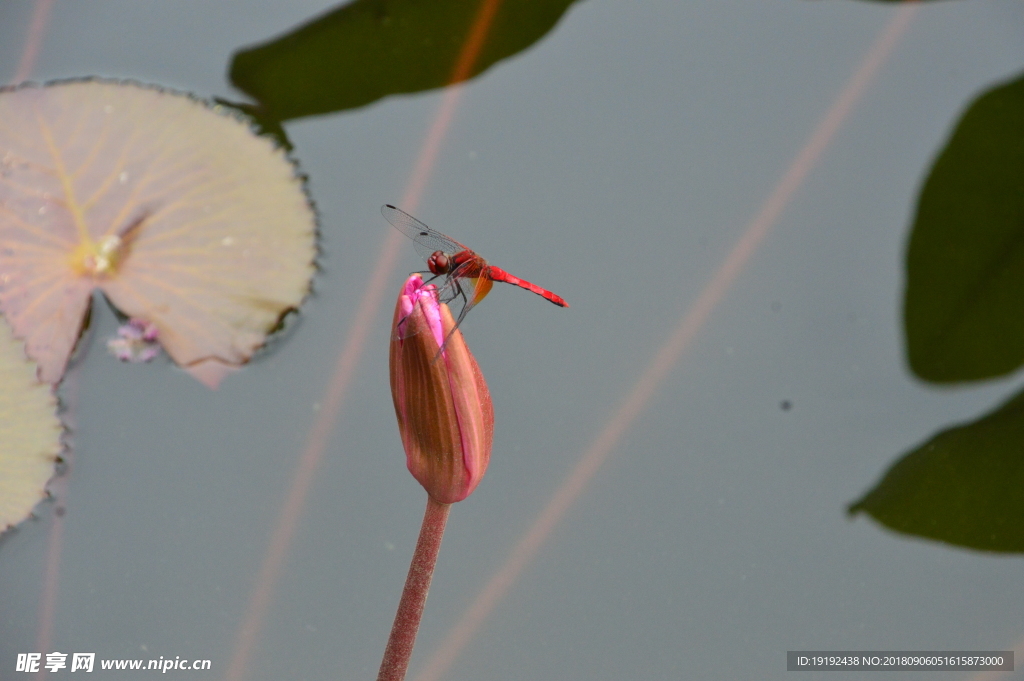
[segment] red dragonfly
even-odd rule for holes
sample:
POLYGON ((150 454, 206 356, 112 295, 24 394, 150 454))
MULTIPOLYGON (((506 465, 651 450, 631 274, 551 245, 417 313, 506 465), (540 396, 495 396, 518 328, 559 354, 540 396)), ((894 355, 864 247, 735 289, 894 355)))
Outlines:
POLYGON ((381 209, 382 215, 396 228, 414 241, 416 251, 427 263, 429 271, 436 277, 445 276, 445 283, 439 287, 439 300, 447 304, 461 298, 462 306, 456 321, 456 327, 460 324, 470 310, 487 295, 495 281, 513 284, 539 295, 560 307, 569 307, 568 303, 561 297, 532 283, 508 273, 499 267, 488 265, 486 260, 465 246, 445 235, 432 229, 420 221, 392 205, 384 205, 381 209))

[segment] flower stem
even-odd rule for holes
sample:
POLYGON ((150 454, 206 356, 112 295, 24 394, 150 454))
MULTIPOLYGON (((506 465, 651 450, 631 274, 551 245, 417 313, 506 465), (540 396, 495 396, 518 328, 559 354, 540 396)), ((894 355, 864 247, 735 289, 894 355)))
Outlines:
POLYGON ((378 676, 376 681, 404 681, 415 641, 451 504, 439 503, 429 496, 420 533, 398 609, 378 676))

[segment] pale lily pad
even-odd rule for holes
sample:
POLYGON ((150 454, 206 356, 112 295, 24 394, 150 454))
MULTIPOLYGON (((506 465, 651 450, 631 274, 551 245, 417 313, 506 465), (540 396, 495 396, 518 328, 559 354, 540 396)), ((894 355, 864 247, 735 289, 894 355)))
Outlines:
POLYGON ((0 532, 24 520, 39 501, 46 497, 45 484, 54 473, 56 460, 60 452, 62 427, 56 414, 57 403, 50 385, 39 381, 36 374, 36 365, 25 356, 22 343, 15 338, 9 325, 0 317, 0 532))
POLYGON ((156 326, 159 341, 170 357, 205 383, 215 386, 230 369, 246 362, 287 311, 297 307, 308 292, 315 265, 315 218, 294 165, 269 139, 256 136, 245 122, 194 97, 133 83, 91 80, 0 89, 0 307, 48 383, 59 381, 76 342, 92 291, 99 288, 124 315, 156 326))

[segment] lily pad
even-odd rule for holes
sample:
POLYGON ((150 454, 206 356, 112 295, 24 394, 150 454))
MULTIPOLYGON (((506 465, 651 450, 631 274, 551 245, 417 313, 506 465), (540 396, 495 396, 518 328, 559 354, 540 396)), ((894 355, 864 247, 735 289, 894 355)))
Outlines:
POLYGON ((978 550, 1019 553, 1024 552, 1024 489, 1024 393, 1020 393, 992 413, 974 422, 945 430, 907 454, 890 468, 875 487, 850 507, 850 513, 866 512, 884 525, 898 532, 978 550))
POLYGON ((0 532, 24 520, 39 501, 46 497, 45 484, 54 473, 55 462, 61 450, 62 427, 56 414, 57 403, 50 385, 39 381, 36 374, 36 365, 25 356, 22 343, 15 338, 9 325, 0 317, 0 532))
POLYGON ((93 290, 100 290, 125 316, 156 326, 158 340, 171 358, 213 387, 230 369, 246 362, 287 311, 297 307, 309 291, 315 256, 315 218, 294 165, 269 139, 255 135, 244 121, 191 96, 129 82, 86 80, 0 89, 0 307, 48 383, 59 382, 77 338, 93 290))

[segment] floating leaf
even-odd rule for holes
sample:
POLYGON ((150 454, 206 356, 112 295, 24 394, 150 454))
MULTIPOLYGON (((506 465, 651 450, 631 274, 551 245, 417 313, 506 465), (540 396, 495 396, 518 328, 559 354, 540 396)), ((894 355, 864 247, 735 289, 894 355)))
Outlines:
POLYGON ((938 434, 893 465, 878 484, 860 500, 850 506, 850 513, 866 512, 883 524, 899 532, 975 549, 1003 552, 1024 552, 1024 432, 1024 393, 1020 393, 993 413, 973 423, 952 428, 938 434))
POLYGON ((0 317, 0 532, 24 520, 38 502, 46 496, 45 485, 54 472, 55 461, 61 450, 61 438, 62 427, 56 414, 57 404, 50 385, 39 381, 36 374, 36 365, 25 356, 23 344, 15 338, 9 325, 0 317))
POLYGON ((308 291, 314 269, 315 219, 292 163, 269 140, 255 136, 244 122, 190 96, 131 83, 92 80, 0 89, 0 307, 39 366, 43 381, 58 382, 78 336, 92 290, 99 289, 128 317, 156 326, 160 343, 173 360, 213 386, 232 368, 247 361, 285 312, 298 306, 308 291))
POLYGON ((1024 364, 1024 79, 1019 79, 984 93, 969 107, 933 167, 922 190, 907 254, 907 284, 904 306, 904 320, 910 366, 922 379, 937 382, 978 380, 1007 374, 1024 364))
MULTIPOLYGON (((266 129, 274 131, 276 122, 363 106, 390 94, 418 92, 450 85, 461 52, 470 40, 470 30, 485 4, 478 0, 354 0, 269 43, 236 52, 230 68, 230 82, 259 102, 252 111, 266 129)), ((506 0, 498 4, 479 53, 463 79, 473 78, 498 62, 529 48, 551 30, 575 0, 506 0)))

